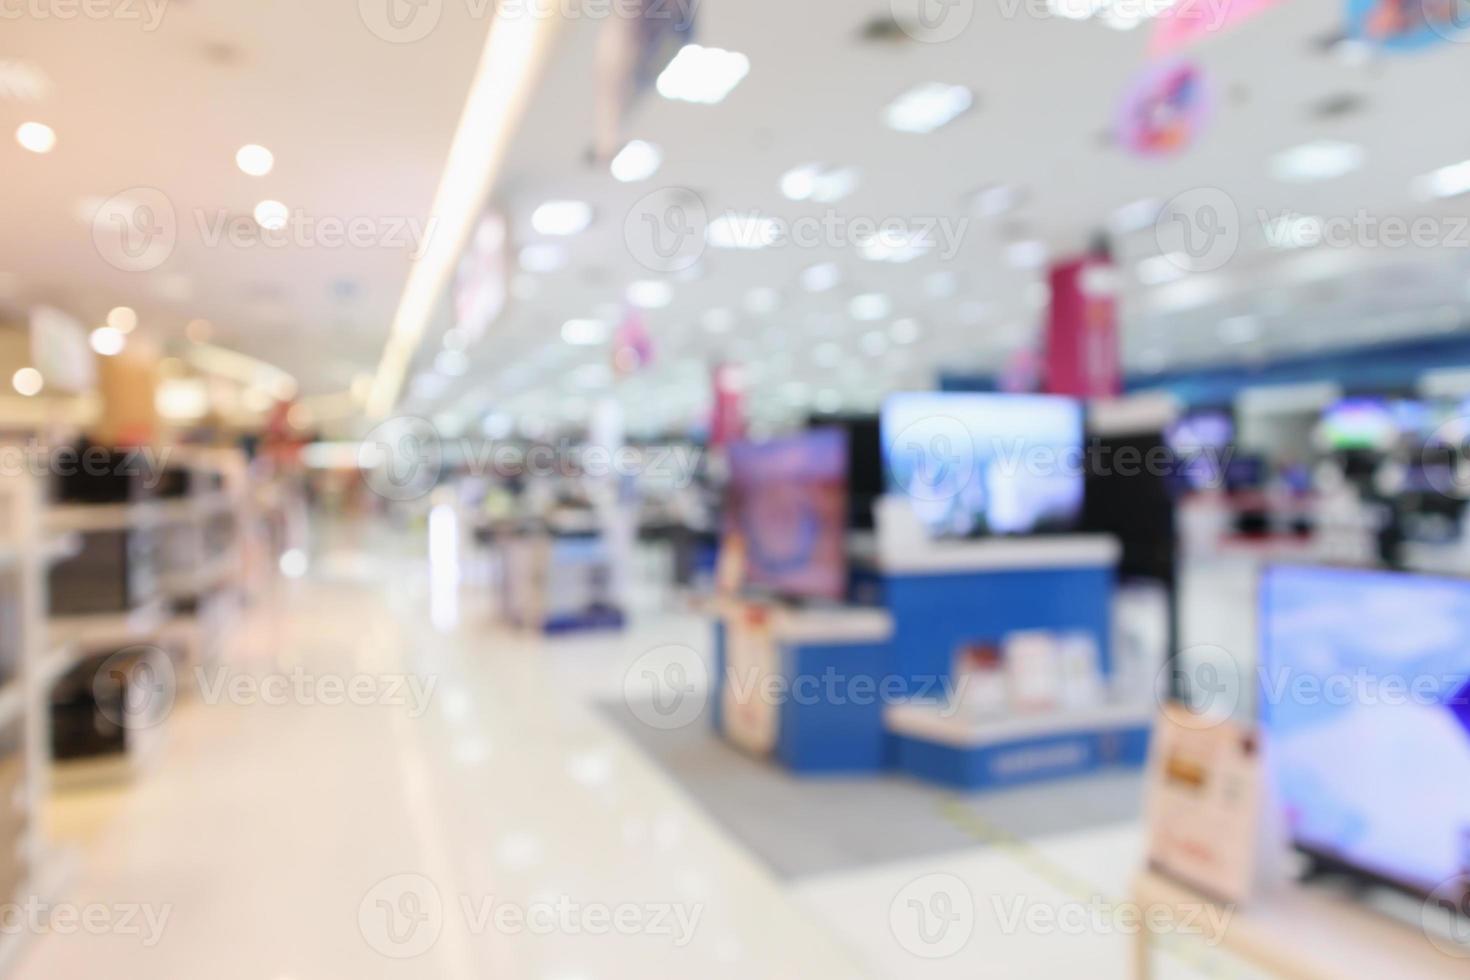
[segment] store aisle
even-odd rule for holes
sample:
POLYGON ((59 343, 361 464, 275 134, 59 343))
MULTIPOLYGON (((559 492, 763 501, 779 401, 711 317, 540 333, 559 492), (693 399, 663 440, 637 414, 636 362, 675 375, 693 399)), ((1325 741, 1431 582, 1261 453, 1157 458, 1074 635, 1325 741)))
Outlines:
POLYGON ((207 692, 178 702, 158 766, 127 791, 69 796, 59 814, 63 823, 103 828, 80 847, 78 878, 63 899, 152 927, 45 936, 29 944, 17 975, 23 980, 90 975, 190 976, 203 969, 220 980, 424 977, 841 977, 861 975, 845 950, 578 698, 567 698, 532 642, 482 629, 467 609, 464 628, 445 634, 430 629, 422 565, 340 553, 326 556, 312 577, 290 587, 280 617, 255 616, 228 677, 206 674, 207 692), (292 686, 286 703, 277 703, 281 678, 292 686))

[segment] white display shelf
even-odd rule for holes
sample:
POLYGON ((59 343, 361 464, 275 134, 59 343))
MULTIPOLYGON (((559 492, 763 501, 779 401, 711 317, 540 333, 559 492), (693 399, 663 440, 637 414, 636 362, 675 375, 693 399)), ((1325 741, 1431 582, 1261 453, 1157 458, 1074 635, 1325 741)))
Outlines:
POLYGON ((892 638, 894 626, 891 614, 883 609, 860 607, 822 609, 775 609, 771 616, 772 634, 778 642, 816 645, 858 643, 882 643, 892 638))
POLYGON ((1002 744, 1033 738, 1138 727, 1151 724, 1157 713, 1157 705, 1132 703, 1107 704, 1084 708, 1059 708, 1053 711, 978 717, 937 702, 923 702, 888 706, 884 712, 884 727, 895 733, 929 742, 964 748, 972 748, 1002 744))
MULTIPOLYGON (((1325 890, 1288 884, 1238 908, 1216 933, 1176 938, 1177 942, 1208 942, 1285 980, 1380 980, 1385 977, 1460 978, 1470 977, 1470 958, 1452 956, 1436 947, 1422 930, 1379 912, 1346 896, 1325 890)), ((1145 872, 1135 880, 1133 899, 1142 908, 1165 906, 1185 914, 1211 902, 1205 895, 1156 872, 1145 872)), ((1152 948, 1156 938, 1145 928, 1139 931, 1135 968, 1137 980, 1152 978, 1152 948)), ((1190 920, 1209 930, 1210 918, 1191 914, 1190 920)), ((1142 916, 1146 927, 1152 917, 1142 916)))

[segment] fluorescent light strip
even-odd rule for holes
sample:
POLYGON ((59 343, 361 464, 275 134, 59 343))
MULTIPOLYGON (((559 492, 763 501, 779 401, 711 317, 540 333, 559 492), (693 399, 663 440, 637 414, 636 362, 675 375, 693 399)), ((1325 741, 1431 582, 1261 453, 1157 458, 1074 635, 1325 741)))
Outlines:
POLYGON ((506 17, 502 12, 494 17, 436 195, 431 214, 433 234, 428 237, 425 249, 413 263, 367 405, 369 418, 385 418, 396 405, 406 374, 432 313, 442 298, 452 272, 487 199, 552 41, 562 22, 560 18, 537 16, 506 17))

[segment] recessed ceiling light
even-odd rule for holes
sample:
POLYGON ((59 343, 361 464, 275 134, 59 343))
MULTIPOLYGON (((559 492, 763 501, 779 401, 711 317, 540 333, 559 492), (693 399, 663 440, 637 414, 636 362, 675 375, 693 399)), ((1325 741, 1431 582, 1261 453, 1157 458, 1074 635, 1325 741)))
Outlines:
POLYGON ((243 146, 237 151, 236 158, 237 165, 241 171, 248 175, 258 177, 265 176, 272 171, 274 164, 274 157, 272 152, 264 146, 253 144, 243 146))
POLYGON ((935 299, 945 299, 953 297, 958 292, 959 284, 958 277, 954 272, 947 270, 942 270, 931 274, 925 279, 924 287, 927 295, 935 299))
POLYGON ((1470 192, 1470 160, 1442 167, 1419 178, 1414 183, 1415 194, 1422 199, 1447 198, 1470 192))
POLYGON ((126 342, 125 335, 112 327, 104 326, 93 330, 89 338, 90 345, 95 352, 104 356, 113 356, 119 354, 124 349, 126 342))
POLYGON ((1162 285, 1180 280, 1188 274, 1190 263, 1187 255, 1183 253, 1169 253, 1146 258, 1138 262, 1136 270, 1139 281, 1146 285, 1162 285))
POLYGON ((921 327, 918 321, 912 318, 904 318, 895 321, 890 325, 889 335, 895 344, 908 344, 916 342, 919 338, 921 333, 921 327))
POLYGON ((881 331, 870 331, 861 338, 860 345, 863 351, 870 356, 881 356, 888 348, 888 337, 881 331))
POLYGON ((25 122, 19 126, 16 132, 16 139, 20 146, 31 152, 39 154, 49 153, 54 147, 56 143, 56 136, 54 131, 47 125, 37 122, 25 122))
POLYGON ((781 176, 780 190, 789 200, 801 202, 835 203, 847 197, 857 188, 860 178, 857 170, 851 167, 833 168, 813 163, 794 168, 781 176))
POLYGON ((742 250, 759 250, 773 245, 780 237, 780 226, 774 218, 753 213, 726 213, 712 220, 707 226, 706 239, 712 247, 742 250))
POLYGON ((1116 235, 1128 235, 1155 226, 1163 207, 1163 202, 1155 198, 1144 198, 1127 203, 1114 210, 1108 220, 1109 230, 1116 235))
POLYGON ((253 213, 254 219, 260 227, 268 231, 275 231, 283 229, 289 220, 289 211, 285 204, 278 201, 268 199, 257 204, 253 213))
POLYGON ((627 300, 631 305, 644 309, 660 309, 669 306, 673 298, 673 288, 668 282, 660 280, 640 280, 630 284, 627 290, 627 300))
POLYGON ((925 254, 932 249, 934 243, 926 233, 916 231, 888 229, 875 234, 859 243, 859 251, 866 260, 899 264, 909 262, 925 254))
POLYGON ((1275 154, 1271 162, 1272 176, 1284 182, 1301 183, 1338 178, 1361 168, 1364 158, 1363 148, 1357 144, 1333 140, 1314 140, 1275 154))
POLYGON ((1319 217, 1292 212, 1283 214, 1267 222, 1262 228, 1266 243, 1269 247, 1279 249, 1296 249, 1313 247, 1321 243, 1323 231, 1323 220, 1319 217))
POLYGON ((436 372, 447 377, 459 377, 465 374, 469 368, 469 358, 459 350, 445 349, 436 356, 434 364, 436 372))
POLYGON ((775 289, 768 287, 754 287, 747 292, 744 299, 744 308, 753 315, 765 315, 775 312, 780 306, 780 295, 775 289))
POLYGON ((12 379, 12 386, 17 393, 25 397, 32 397, 40 393, 44 386, 44 379, 41 373, 36 368, 27 366, 20 369, 15 372, 12 379))
POLYGON ((809 267, 802 272, 800 278, 801 284, 807 291, 817 293, 829 291, 839 285, 842 279, 841 269, 834 263, 827 262, 814 265, 809 267))
POLYGON ((565 267, 567 259, 565 250, 560 246, 553 244, 536 244, 523 247, 519 253, 519 264, 523 270, 533 273, 549 273, 557 271, 565 267))
POLYGON ((590 227, 593 219, 593 210, 590 204, 584 201, 566 200, 556 200, 543 203, 533 212, 531 222, 533 229, 539 234, 551 236, 569 236, 578 234, 590 227))
POLYGON ((999 217, 1016 209, 1023 202, 1024 194, 1020 189, 1012 185, 1004 184, 995 184, 980 189, 974 193, 972 201, 972 210, 981 217, 992 218, 999 217))
POLYGON ((842 347, 836 343, 828 341, 817 346, 812 353, 813 361, 821 367, 834 367, 841 362, 843 355, 842 347))
POLYGON ((1038 240, 1023 240, 1010 243, 1006 247, 1006 259, 1009 265, 1018 269, 1034 269, 1039 268, 1047 262, 1048 252, 1046 245, 1038 240))
POLYGON ((615 179, 621 182, 637 182, 651 178, 661 166, 663 155, 660 147, 642 140, 632 140, 623 147, 610 163, 610 172, 615 179))
POLYGON ((601 320, 585 318, 568 320, 562 326, 561 335, 564 341, 571 345, 588 346, 603 343, 607 338, 609 331, 607 323, 601 320))
POLYGON ((879 293, 860 294, 853 298, 849 305, 849 312, 854 319, 861 321, 873 321, 883 319, 890 315, 892 308, 891 300, 886 295, 879 293))
POLYGON ((125 306, 120 306, 110 310, 105 320, 109 326, 123 334, 131 333, 138 325, 138 316, 134 310, 125 306))
POLYGON ((885 123, 891 128, 901 132, 924 134, 932 132, 946 125, 971 107, 974 101, 973 93, 966 86, 941 83, 928 83, 909 90, 887 107, 884 114, 885 123))
POLYGON ((750 61, 745 54, 690 43, 682 47, 656 80, 656 90, 666 99, 703 104, 715 104, 723 101, 746 76, 750 68, 750 61))

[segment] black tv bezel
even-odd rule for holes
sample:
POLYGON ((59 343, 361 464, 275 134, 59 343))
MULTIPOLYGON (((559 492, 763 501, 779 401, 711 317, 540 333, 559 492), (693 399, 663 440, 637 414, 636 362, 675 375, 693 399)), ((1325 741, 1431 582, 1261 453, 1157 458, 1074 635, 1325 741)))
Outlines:
MULTIPOLYGON (((1313 862, 1306 875, 1307 879, 1332 876, 1346 878, 1365 887, 1385 888, 1426 902, 1434 898, 1434 887, 1381 869, 1357 863, 1344 857, 1339 853, 1299 838, 1293 832, 1291 842, 1292 849, 1313 862)), ((1266 641, 1266 626, 1264 613, 1266 580, 1275 571, 1286 569, 1314 569, 1355 574, 1402 578, 1411 577, 1459 584, 1470 587, 1470 575, 1454 575, 1342 564, 1279 561, 1264 564, 1258 571, 1256 584, 1257 674, 1265 666, 1268 648, 1266 641)), ((1256 723, 1264 729, 1269 721, 1257 686, 1256 723)))

